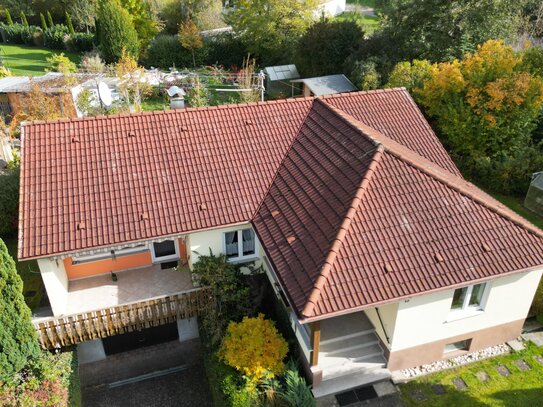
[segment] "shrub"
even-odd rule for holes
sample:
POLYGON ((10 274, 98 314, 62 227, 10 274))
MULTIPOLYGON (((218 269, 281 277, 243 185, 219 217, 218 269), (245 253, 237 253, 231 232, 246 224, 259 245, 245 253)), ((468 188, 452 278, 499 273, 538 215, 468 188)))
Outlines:
POLYGON ((231 33, 222 34, 204 38, 205 61, 207 65, 222 65, 226 67, 237 67, 241 66, 245 57, 247 56, 248 52, 242 40, 237 36, 231 33))
POLYGON ((6 67, 4 66, 0 66, 0 78, 3 78, 7 77, 12 76, 12 74, 10 70, 6 67))
POLYGON ((381 77, 376 68, 376 63, 370 60, 366 61, 358 61, 354 63, 353 71, 352 71, 350 76, 353 83, 357 87, 362 90, 367 90, 376 89, 381 86, 381 77))
POLYGON ((73 52, 80 53, 89 52, 93 50, 94 46, 94 34, 90 33, 75 33, 70 35, 66 43, 67 49, 73 52))
POLYGON ((17 227, 19 192, 19 173, 18 168, 3 175, 0 175, 0 189, 2 192, 0 195, 0 235, 5 235, 16 231, 17 227))
POLYGON ((45 47, 52 49, 60 50, 65 49, 65 40, 68 33, 68 29, 65 25, 59 24, 49 27, 44 33, 44 43, 45 47))
POLYGON ((21 24, 25 26, 29 26, 28 21, 24 12, 22 10, 20 14, 21 20, 21 24))
POLYGON ((228 261, 228 258, 223 254, 216 256, 211 253, 208 256, 200 255, 199 259, 193 266, 192 275, 195 281, 201 286, 206 286, 212 289, 215 306, 202 317, 202 326, 209 338, 210 344, 217 344, 221 339, 229 321, 234 320, 240 320, 243 315, 247 315, 249 308, 249 290, 238 268, 228 261))
POLYGON ((43 13, 40 13, 40 19, 42 30, 47 30, 47 24, 44 16, 43 13))
POLYGON ((394 68, 390 74, 388 82, 386 86, 389 87, 404 87, 412 93, 417 93, 419 89, 423 86, 424 81, 430 78, 433 67, 429 61, 425 60, 414 60, 411 62, 407 61, 398 63, 394 68))
POLYGON ((310 388, 303 377, 300 374, 295 364, 291 361, 288 365, 286 371, 283 376, 284 384, 284 390, 280 391, 280 396, 287 402, 289 406, 304 407, 312 407, 316 406, 316 402, 313 396, 310 388))
MULTIPOLYGON (((192 54, 190 50, 183 48, 177 36, 171 35, 159 35, 152 41, 148 50, 143 64, 148 67, 152 66, 167 69, 174 66, 181 68, 193 66, 192 54)), ((194 56, 196 65, 203 65, 205 60, 205 49, 195 49, 194 56)))
POLYGON ((51 11, 47 11, 47 20, 49 28, 53 27, 55 25, 53 21, 52 16, 50 12, 51 11))
POLYGON ((220 357, 228 365, 233 367, 241 372, 248 378, 250 382, 257 383, 266 378, 270 378, 283 372, 285 366, 283 361, 288 351, 288 345, 279 333, 271 320, 266 320, 262 313, 255 318, 244 317, 241 323, 231 322, 228 327, 219 352, 220 357))
POLYGON ((3 24, 1 26, 4 35, 5 42, 15 44, 21 44, 25 43, 25 39, 29 38, 31 28, 19 23, 9 25, 3 24))
POLYGON ((85 55, 81 58, 80 68, 83 72, 92 73, 104 73, 106 69, 106 65, 97 53, 93 54, 89 53, 85 55))
POLYGON ((13 22, 9 9, 6 9, 5 12, 6 21, 7 25, 13 25, 13 22))
POLYGON ((123 8, 118 0, 100 0, 97 13, 98 21, 98 36, 100 47, 104 60, 108 63, 113 63, 118 61, 121 57, 124 51, 136 58, 139 56, 139 45, 138 36, 134 26, 133 20, 128 11, 123 8))
POLYGON ((73 27, 72 21, 70 16, 66 11, 65 15, 66 19, 66 23, 69 34, 71 35, 75 34, 75 31, 73 27))
POLYGON ((64 55, 64 53, 54 54, 50 57, 47 58, 47 62, 51 65, 50 72, 60 72, 65 74, 70 73, 74 73, 77 69, 76 64, 69 59, 69 58, 64 55))
POLYGON ((28 364, 30 359, 40 354, 36 332, 31 321, 31 312, 24 300, 23 291, 23 283, 15 267, 15 263, 9 254, 5 244, 0 238, 0 350, 0 381, 11 381, 16 373, 28 364))
POLYGON ((239 376, 233 374, 226 376, 222 383, 222 391, 228 398, 232 407, 252 407, 261 405, 260 400, 260 395, 257 388, 254 384, 248 382, 239 376))

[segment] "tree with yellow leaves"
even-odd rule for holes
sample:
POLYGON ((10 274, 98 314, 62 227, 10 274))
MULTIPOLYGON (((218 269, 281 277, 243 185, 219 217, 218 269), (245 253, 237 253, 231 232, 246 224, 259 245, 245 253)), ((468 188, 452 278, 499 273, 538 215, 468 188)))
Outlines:
POLYGON ((473 159, 492 158, 499 154, 511 154, 530 143, 530 136, 535 127, 543 105, 543 79, 530 73, 524 67, 522 53, 516 52, 502 41, 490 40, 479 46, 474 54, 467 54, 463 59, 436 65, 430 71, 429 77, 416 92, 419 102, 427 108, 426 112, 435 119, 446 141, 457 156, 468 156, 473 159))
POLYGON ((151 89, 150 85, 146 82, 144 77, 145 71, 143 67, 139 66, 135 58, 124 50, 123 49, 121 57, 115 66, 116 75, 120 82, 119 87, 120 92, 126 105, 129 110, 133 110, 137 112, 141 111, 141 103, 144 98, 149 95, 151 89))
POLYGON ((180 23, 179 27, 178 36, 182 47, 192 52, 193 66, 196 67, 195 56, 195 50, 203 47, 203 42, 201 36, 197 27, 193 21, 189 19, 189 20, 180 23))
POLYGON ((283 361, 288 351, 288 344, 279 333, 271 320, 264 319, 264 315, 260 314, 255 318, 244 317, 240 323, 231 322, 228 327, 219 352, 219 356, 226 364, 235 368, 246 376, 249 382, 255 384, 266 378, 271 378, 283 372, 285 366, 283 361))

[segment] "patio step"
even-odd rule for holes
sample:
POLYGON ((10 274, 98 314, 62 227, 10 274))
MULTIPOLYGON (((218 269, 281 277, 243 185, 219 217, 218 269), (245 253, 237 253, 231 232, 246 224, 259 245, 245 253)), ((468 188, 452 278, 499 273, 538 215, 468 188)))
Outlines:
POLYGON ((389 370, 385 368, 376 368, 376 369, 354 373, 350 375, 343 375, 339 377, 329 378, 321 382, 316 388, 312 389, 312 392, 315 398, 327 396, 356 388, 389 379, 391 374, 389 370))
POLYGON ((377 344, 369 344, 371 345, 357 347, 345 350, 340 350, 332 354, 319 354, 319 360, 318 367, 325 371, 333 367, 349 365, 358 362, 364 362, 367 360, 375 360, 374 357, 380 357, 383 362, 384 361, 382 348, 377 344))
POLYGON ((320 350, 319 354, 331 355, 346 351, 352 350, 378 344, 378 340, 375 334, 371 331, 369 332, 365 332, 355 335, 351 335, 339 338, 323 343, 321 341, 320 350))

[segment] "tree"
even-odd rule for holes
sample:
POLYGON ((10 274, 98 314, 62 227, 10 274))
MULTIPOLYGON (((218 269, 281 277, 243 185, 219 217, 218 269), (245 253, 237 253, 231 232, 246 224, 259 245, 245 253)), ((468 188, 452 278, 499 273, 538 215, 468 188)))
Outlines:
POLYGON ((319 76, 340 73, 349 73, 345 71, 345 62, 348 57, 359 48, 363 40, 364 34, 359 25, 355 21, 340 20, 322 20, 312 25, 302 36, 297 46, 295 59, 298 69, 306 76, 319 76))
POLYGON ((14 24, 10 13, 9 9, 6 9, 5 12, 6 21, 8 25, 12 26, 14 24))
POLYGON ((229 262, 228 258, 223 254, 216 256, 210 251, 210 255, 200 255, 198 260, 193 266, 192 275, 197 284, 201 286, 210 287, 215 304, 202 318, 202 326, 211 344, 217 344, 221 339, 230 320, 240 320, 242 316, 247 314, 250 307, 249 302, 249 290, 243 280, 239 269, 229 262))
POLYGON ((143 99, 150 91, 150 87, 148 83, 143 80, 145 71, 143 67, 138 66, 137 61, 129 54, 123 51, 120 59, 116 65, 116 75, 120 82, 119 87, 120 92, 126 105, 130 110, 141 111, 141 103, 143 99))
POLYGON ((67 12, 71 15, 74 23, 78 30, 84 30, 88 32, 91 29, 95 27, 96 6, 97 0, 71 0, 66 7, 67 12))
POLYGON ((49 28, 52 28, 54 26, 54 22, 51 14, 50 11, 47 11, 47 19, 49 28))
POLYGON ((520 25, 521 2, 510 0, 453 0, 449 1, 435 0, 392 0, 384 2, 382 9, 383 17, 382 33, 389 37, 394 45, 388 52, 394 54, 394 61, 418 59, 427 59, 433 62, 440 62, 462 57, 467 52, 474 52, 477 45, 491 39, 508 39, 515 36, 520 25))
POLYGON ((398 63, 394 68, 390 74, 388 82, 385 86, 390 88, 397 87, 406 87, 414 96, 423 85, 423 83, 431 77, 434 67, 428 60, 414 60, 411 62, 407 61, 398 63))
POLYGON ((21 19, 21 23, 23 26, 27 26, 28 28, 28 21, 24 12, 25 11, 21 11, 20 15, 21 19))
POLYGON ((39 356, 40 351, 35 330, 32 324, 30 310, 24 301, 23 292, 23 283, 16 270, 15 263, 9 254, 5 244, 0 238, 0 359, 0 381, 10 380, 13 376, 26 366, 31 358, 39 356))
POLYGON ((285 367, 283 360, 286 356, 288 351, 288 345, 275 327, 273 321, 264 319, 264 314, 260 314, 255 318, 244 317, 240 323, 233 322, 229 324, 218 355, 226 364, 235 368, 245 375, 252 383, 258 383, 267 378, 271 378, 283 372, 285 367))
POLYGON ((132 56, 137 58, 139 54, 139 46, 138 35, 134 27, 133 20, 128 11, 123 8, 118 0, 100 0, 98 4, 98 37, 103 58, 108 63, 113 63, 119 60, 123 55, 123 51, 132 56))
POLYGON ((152 14, 148 2, 144 0, 121 0, 121 3, 124 9, 126 9, 132 18, 135 30, 136 30, 141 49, 144 52, 152 40, 157 35, 161 28, 157 16, 152 14))
POLYGON ((317 4, 317 0, 237 0, 235 8, 229 11, 225 19, 242 38, 247 45, 248 49, 252 54, 269 61, 282 58, 293 47, 293 43, 299 39, 314 21, 317 4))
POLYGON ((47 24, 44 16, 43 13, 40 13, 40 17, 41 25, 43 31, 46 31, 48 27, 47 28, 47 24))
POLYGON ((195 57, 194 53, 196 49, 202 48, 203 44, 200 34, 198 29, 192 20, 188 20, 181 23, 179 27, 178 37, 182 47, 192 52, 193 66, 196 67, 195 57))
POLYGON ((70 35, 75 33, 75 32, 70 15, 66 12, 65 14, 67 29, 68 27, 68 32, 70 35))
POLYGON ((359 89, 364 90, 370 90, 379 88, 381 85, 381 77, 376 68, 376 63, 370 59, 365 61, 357 61, 354 63, 353 70, 350 75, 352 81, 359 89))
POLYGON ((475 53, 466 55, 463 59, 436 65, 429 79, 425 81, 419 93, 419 102, 427 108, 426 112, 435 119, 447 142, 457 155, 470 157, 476 160, 501 154, 512 154, 530 143, 530 134, 534 129, 543 105, 543 78, 535 76, 525 70, 522 64, 522 56, 501 41, 491 40, 478 47, 475 53))

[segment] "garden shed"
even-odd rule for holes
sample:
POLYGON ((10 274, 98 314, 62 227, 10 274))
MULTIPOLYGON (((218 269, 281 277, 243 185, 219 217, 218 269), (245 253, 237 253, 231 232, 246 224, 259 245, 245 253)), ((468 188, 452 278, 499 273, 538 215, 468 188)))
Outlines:
POLYGON ((531 182, 524 203, 525 207, 536 213, 541 216, 543 216, 543 172, 539 172, 533 174, 531 182))
POLYGON ((302 84, 302 90, 303 96, 320 96, 329 94, 344 93, 358 90, 344 74, 337 74, 336 75, 332 75, 317 77, 291 80, 294 97, 294 90, 297 84, 302 84))
POLYGON ((300 75, 297 70, 296 66, 293 64, 289 65, 285 65, 266 67, 263 71, 266 76, 266 91, 268 95, 273 98, 285 97, 292 94, 290 80, 299 79, 300 75))

